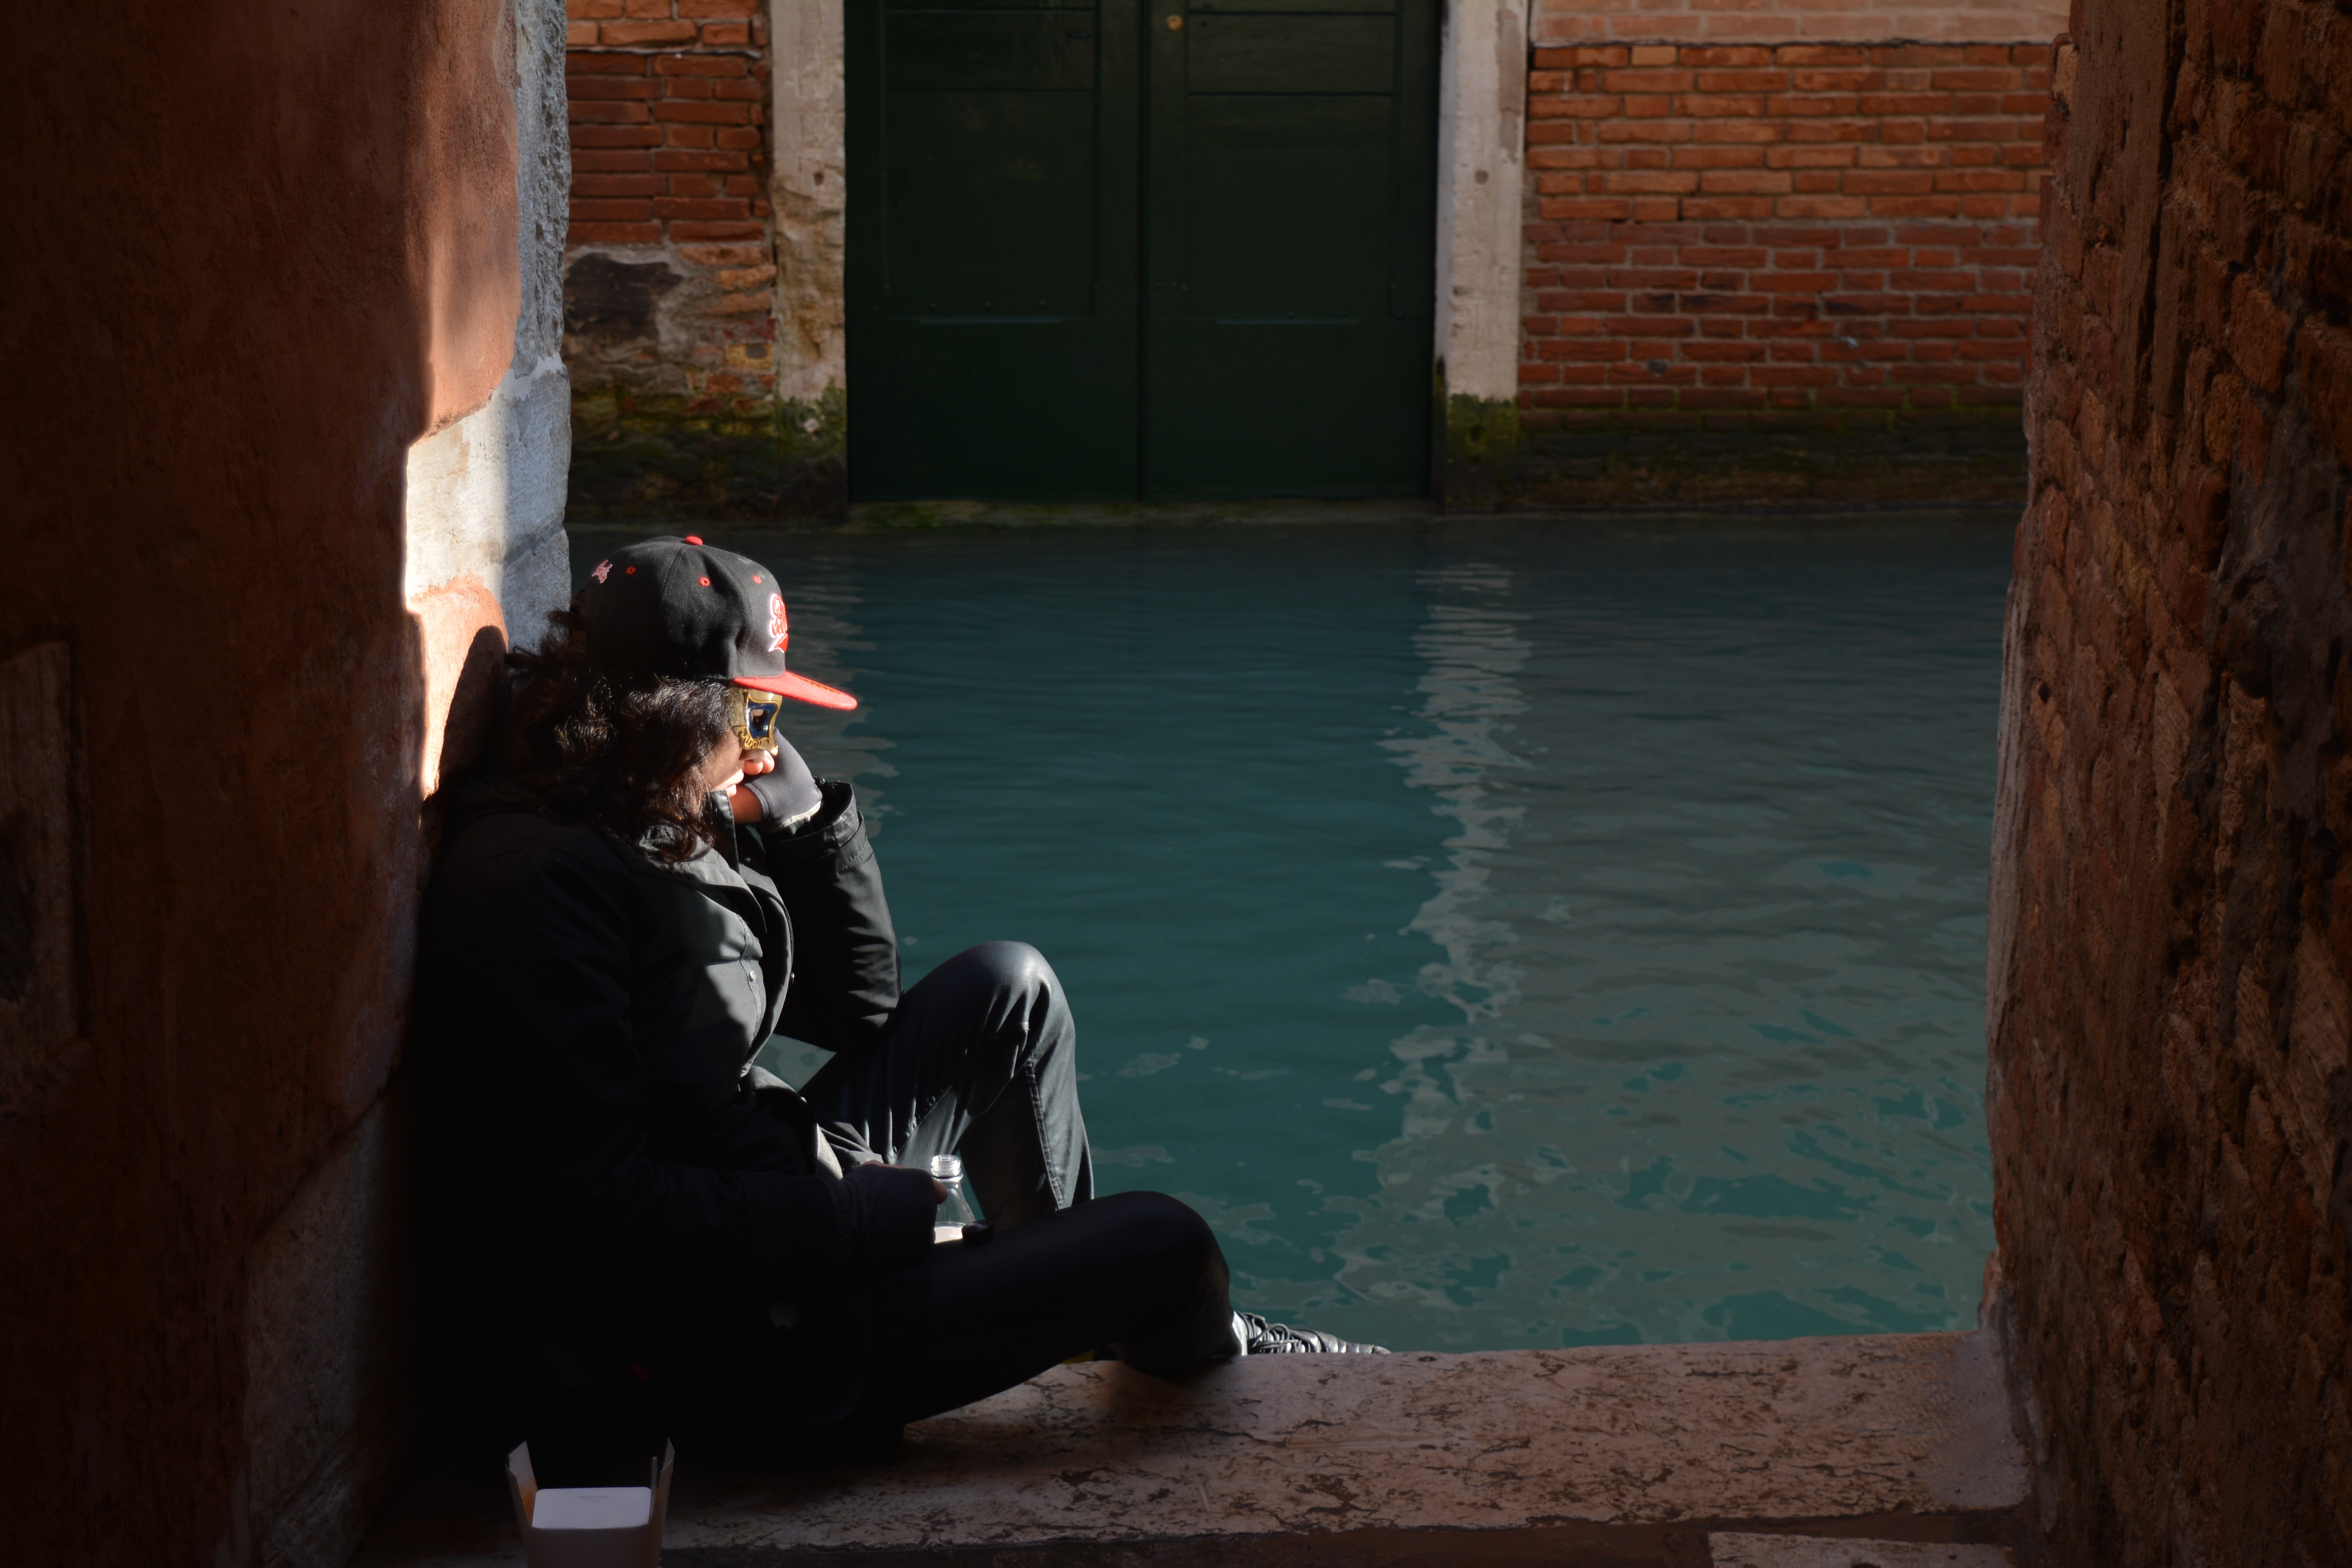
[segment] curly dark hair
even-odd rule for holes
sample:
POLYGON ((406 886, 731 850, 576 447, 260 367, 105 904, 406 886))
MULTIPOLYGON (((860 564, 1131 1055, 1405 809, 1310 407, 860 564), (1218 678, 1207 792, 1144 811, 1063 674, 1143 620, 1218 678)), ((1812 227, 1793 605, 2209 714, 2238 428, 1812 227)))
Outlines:
POLYGON ((711 796, 699 787, 698 766, 726 733, 725 682, 609 671, 590 661, 583 618, 572 609, 551 614, 551 635, 537 651, 518 650, 508 655, 514 679, 498 749, 510 783, 539 798, 542 808, 562 818, 592 821, 627 839, 646 842, 667 861, 686 860, 717 840, 717 820, 711 796))

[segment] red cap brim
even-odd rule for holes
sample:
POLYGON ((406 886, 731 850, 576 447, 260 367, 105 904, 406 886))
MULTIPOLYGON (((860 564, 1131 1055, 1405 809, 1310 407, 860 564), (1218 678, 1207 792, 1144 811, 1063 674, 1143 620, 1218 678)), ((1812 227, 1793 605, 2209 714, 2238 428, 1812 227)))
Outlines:
POLYGON ((858 700, 851 694, 790 672, 770 677, 736 677, 731 683, 742 687, 768 691, 817 706, 842 710, 856 710, 858 700))

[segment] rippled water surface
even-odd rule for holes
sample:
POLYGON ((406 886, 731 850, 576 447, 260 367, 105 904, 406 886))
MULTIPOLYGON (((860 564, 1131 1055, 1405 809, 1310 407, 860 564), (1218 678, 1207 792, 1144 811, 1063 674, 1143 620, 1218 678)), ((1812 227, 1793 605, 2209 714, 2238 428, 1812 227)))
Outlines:
MULTIPOLYGON (((794 666, 861 695, 856 715, 808 715, 796 735, 822 773, 855 778, 873 816, 910 979, 971 942, 1018 937, 1045 949, 1073 994, 1103 1186, 1171 1191, 1207 1214, 1225 1244, 1241 1305, 1400 1348, 1470 1349, 1943 1328, 1972 1323, 1991 1228, 1981 1093, 1983 926, 2006 528, 1960 521, 1821 524, 1410 524, 855 536, 711 534, 778 569, 793 603, 794 666)), ((796 1080, 816 1053, 772 1053, 796 1080)))

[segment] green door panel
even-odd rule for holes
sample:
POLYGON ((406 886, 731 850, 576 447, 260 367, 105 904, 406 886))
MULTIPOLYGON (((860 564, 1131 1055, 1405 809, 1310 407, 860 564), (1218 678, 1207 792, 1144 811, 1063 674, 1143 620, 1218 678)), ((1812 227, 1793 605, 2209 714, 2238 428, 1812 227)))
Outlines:
POLYGON ((883 265, 893 313, 917 319, 1087 315, 1094 309, 1097 251, 1084 221, 1092 218, 1098 172, 1092 153, 1094 114, 1091 92, 893 92, 887 108, 903 149, 891 164, 884 192, 887 226, 883 265))
POLYGON ((1096 46, 1091 26, 1073 26, 1069 13, 1047 10, 944 12, 894 9, 885 14, 885 47, 887 52, 887 88, 894 92, 967 93, 1005 89, 1046 92, 1090 93, 1096 86, 1096 46))
POLYGON ((1108 340, 1092 321, 982 321, 926 322, 920 331, 899 331, 887 339, 887 353, 853 361, 853 374, 879 379, 892 390, 884 407, 852 403, 852 461, 881 466, 852 472, 856 499, 1124 500, 1135 494, 1135 356, 1131 331, 1108 340))
POLYGON ((1291 15, 1329 13, 1363 14, 1386 14, 1397 11, 1401 0, 1192 0, 1182 9, 1192 17, 1205 15, 1276 13, 1291 15))
MULTIPOLYGON (((1096 0, 888 0, 884 9, 895 13, 926 13, 936 14, 966 11, 1003 12, 1030 10, 1071 10, 1093 12, 1096 0)), ((871 4, 873 0, 849 0, 850 5, 871 4)))
POLYGON ((1395 215, 1388 160, 1364 153, 1387 128, 1387 105, 1376 98, 1283 99, 1195 100, 1190 110, 1181 220, 1181 250, 1174 250, 1188 315, 1194 318, 1373 318, 1388 314, 1389 239, 1395 215))
POLYGON ((847 0, 850 478, 856 499, 1098 500, 1421 494, 1427 489, 1434 266, 1435 0, 847 0))
POLYGON ((1390 16, 1202 16, 1192 17, 1189 39, 1171 41, 1189 44, 1186 88, 1191 94, 1280 93, 1324 96, 1352 93, 1388 98, 1395 85, 1396 21, 1390 16))
POLYGON ((1150 31, 1143 494, 1153 499, 1264 495, 1394 496, 1425 494, 1429 481, 1429 381, 1433 333, 1435 34, 1433 0, 1337 6, 1217 4, 1187 6, 1184 28, 1150 31))
POLYGON ((1134 87, 1138 0, 1061 6, 905 5, 851 0, 846 16, 849 101, 847 239, 850 482, 856 500, 959 497, 1076 500, 1132 497, 1137 481, 1137 141, 1134 87))

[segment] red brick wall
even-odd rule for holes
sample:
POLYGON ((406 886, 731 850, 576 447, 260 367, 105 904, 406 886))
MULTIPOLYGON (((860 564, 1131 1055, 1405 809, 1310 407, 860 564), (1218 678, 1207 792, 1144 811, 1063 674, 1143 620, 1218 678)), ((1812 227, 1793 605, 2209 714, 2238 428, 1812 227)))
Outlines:
POLYGON ((619 395, 685 416, 759 423, 772 412, 775 265, 769 222, 767 130, 768 66, 765 0, 568 0, 570 111, 573 174, 568 265, 594 251, 636 265, 661 264, 670 273, 652 330, 634 337, 577 332, 566 342, 576 393, 601 408, 619 395))
POLYGON ((1780 410, 1923 411, 2016 406, 2024 374, 2047 46, 1610 46, 1538 48, 1530 85, 1528 158, 1532 183, 1521 376, 1522 429, 1539 434, 1633 410, 1694 414, 1780 410))
POLYGON ((767 71, 761 0, 570 0, 569 97, 574 165, 570 243, 648 244, 662 241, 759 241, 766 233, 763 141, 767 71))
POLYGON ((2318 0, 2077 0, 2072 51, 2061 51, 2028 416, 2035 454, 2011 609, 1991 916, 1990 1126, 2012 1333, 2038 1415, 2042 1479, 2062 1562, 2103 1564, 2352 1563, 2352 10, 2318 0))
POLYGON ((1899 39, 1915 42, 2047 41, 2066 28, 2068 11, 2062 0, 1535 0, 1531 33, 1539 45, 1630 42, 1738 43, 1846 42, 1860 39, 1899 39))

